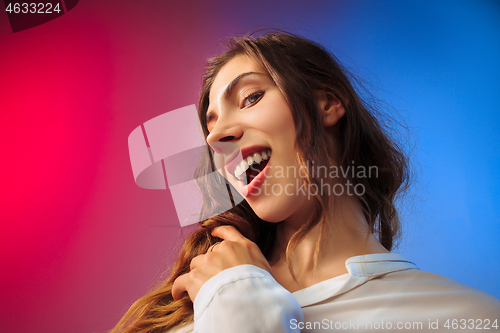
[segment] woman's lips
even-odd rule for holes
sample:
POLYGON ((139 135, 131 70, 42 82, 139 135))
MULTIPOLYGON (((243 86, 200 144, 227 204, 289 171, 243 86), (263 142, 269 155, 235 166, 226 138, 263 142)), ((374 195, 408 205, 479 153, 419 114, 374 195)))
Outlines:
POLYGON ((270 157, 265 167, 257 176, 253 178, 249 184, 245 185, 242 181, 238 181, 241 187, 241 193, 245 198, 254 195, 258 194, 258 191, 264 182, 267 177, 270 168, 272 157, 270 157))

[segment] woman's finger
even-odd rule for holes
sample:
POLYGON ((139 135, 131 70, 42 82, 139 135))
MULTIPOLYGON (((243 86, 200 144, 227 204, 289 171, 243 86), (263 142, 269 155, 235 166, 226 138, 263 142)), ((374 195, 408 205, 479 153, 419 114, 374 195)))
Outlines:
POLYGON ((248 240, 233 226, 225 225, 224 226, 220 226, 213 229, 212 232, 212 236, 220 238, 225 240, 237 242, 236 241, 248 240))
POLYGON ((209 252, 213 252, 216 246, 220 244, 222 242, 218 242, 210 246, 207 252, 207 253, 209 252))
POLYGON ((174 283, 172 287, 172 295, 175 301, 183 298, 184 294, 187 290, 187 285, 189 277, 185 274, 180 276, 174 281, 174 283))
POLYGON ((190 271, 191 271, 197 267, 202 265, 203 255, 199 255, 195 257, 191 260, 190 267, 190 271))

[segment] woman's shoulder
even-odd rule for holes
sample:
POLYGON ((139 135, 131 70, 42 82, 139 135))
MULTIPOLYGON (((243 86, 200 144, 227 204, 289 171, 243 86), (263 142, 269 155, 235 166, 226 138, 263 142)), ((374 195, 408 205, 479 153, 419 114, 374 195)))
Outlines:
POLYGON ((444 313, 449 313, 454 315, 485 316, 490 318, 494 317, 500 319, 500 300, 497 298, 485 292, 444 276, 418 269, 411 269, 389 273, 374 280, 370 283, 376 290, 384 285, 385 294, 402 300, 406 299, 416 305, 421 305, 423 309, 427 308, 444 313))
POLYGON ((425 295, 442 294, 461 294, 480 299, 486 299, 495 302, 499 302, 498 299, 484 292, 466 285, 462 283, 438 274, 422 270, 414 263, 402 255, 395 253, 385 253, 383 254, 375 254, 353 257, 346 261, 346 267, 351 274, 356 276, 367 277, 370 281, 368 285, 377 285, 377 290, 384 290, 384 292, 407 292, 411 294, 421 293, 425 295))
POLYGON ((400 254, 388 253, 384 254, 367 255, 350 258, 345 264, 352 276, 345 282, 346 286, 338 289, 343 293, 336 292, 329 299, 329 304, 344 308, 346 304, 355 304, 355 308, 369 310, 374 308, 387 309, 401 313, 428 315, 432 313, 437 315, 441 318, 448 317, 500 318, 500 300, 487 293, 446 277, 419 269, 418 266, 400 254))
POLYGON ((462 293, 471 296, 476 296, 480 298, 489 298, 498 301, 498 299, 487 293, 450 278, 431 272, 419 269, 410 269, 408 270, 394 272, 383 277, 384 281, 393 283, 397 285, 399 281, 405 287, 410 286, 412 290, 426 291, 428 293, 462 293))

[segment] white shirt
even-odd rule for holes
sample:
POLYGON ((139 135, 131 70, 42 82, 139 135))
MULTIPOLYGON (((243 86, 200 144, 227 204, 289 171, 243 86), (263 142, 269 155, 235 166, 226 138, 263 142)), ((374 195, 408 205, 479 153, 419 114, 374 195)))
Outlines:
POLYGON ((278 284, 268 272, 252 265, 241 265, 223 271, 209 280, 203 285, 194 301, 194 324, 171 331, 177 333, 193 332, 200 333, 226 333, 337 332, 370 332, 375 331, 410 332, 414 331, 425 332, 468 332, 486 328, 491 332, 500 331, 500 301, 490 295, 439 275, 419 270, 416 265, 398 254, 385 253, 358 256, 350 258, 345 262, 348 273, 319 283, 304 289, 291 293, 278 284))

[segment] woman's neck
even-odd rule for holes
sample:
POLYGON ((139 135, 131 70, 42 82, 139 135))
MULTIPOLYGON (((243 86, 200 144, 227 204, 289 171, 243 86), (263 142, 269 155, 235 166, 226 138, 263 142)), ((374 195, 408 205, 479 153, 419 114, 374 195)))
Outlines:
POLYGON ((286 247, 289 241, 307 219, 311 217, 314 211, 314 200, 306 201, 296 214, 277 226, 277 240, 273 257, 280 258, 272 265, 273 275, 277 281, 287 289, 292 292, 305 288, 325 280, 348 273, 344 263, 348 258, 359 255, 388 252, 369 231, 368 225, 358 200, 354 197, 344 196, 335 198, 333 213, 329 216, 328 221, 319 223, 310 230, 292 252, 291 261, 296 280, 293 278, 286 261, 286 247), (315 263, 314 256, 319 243, 319 247, 315 263))

